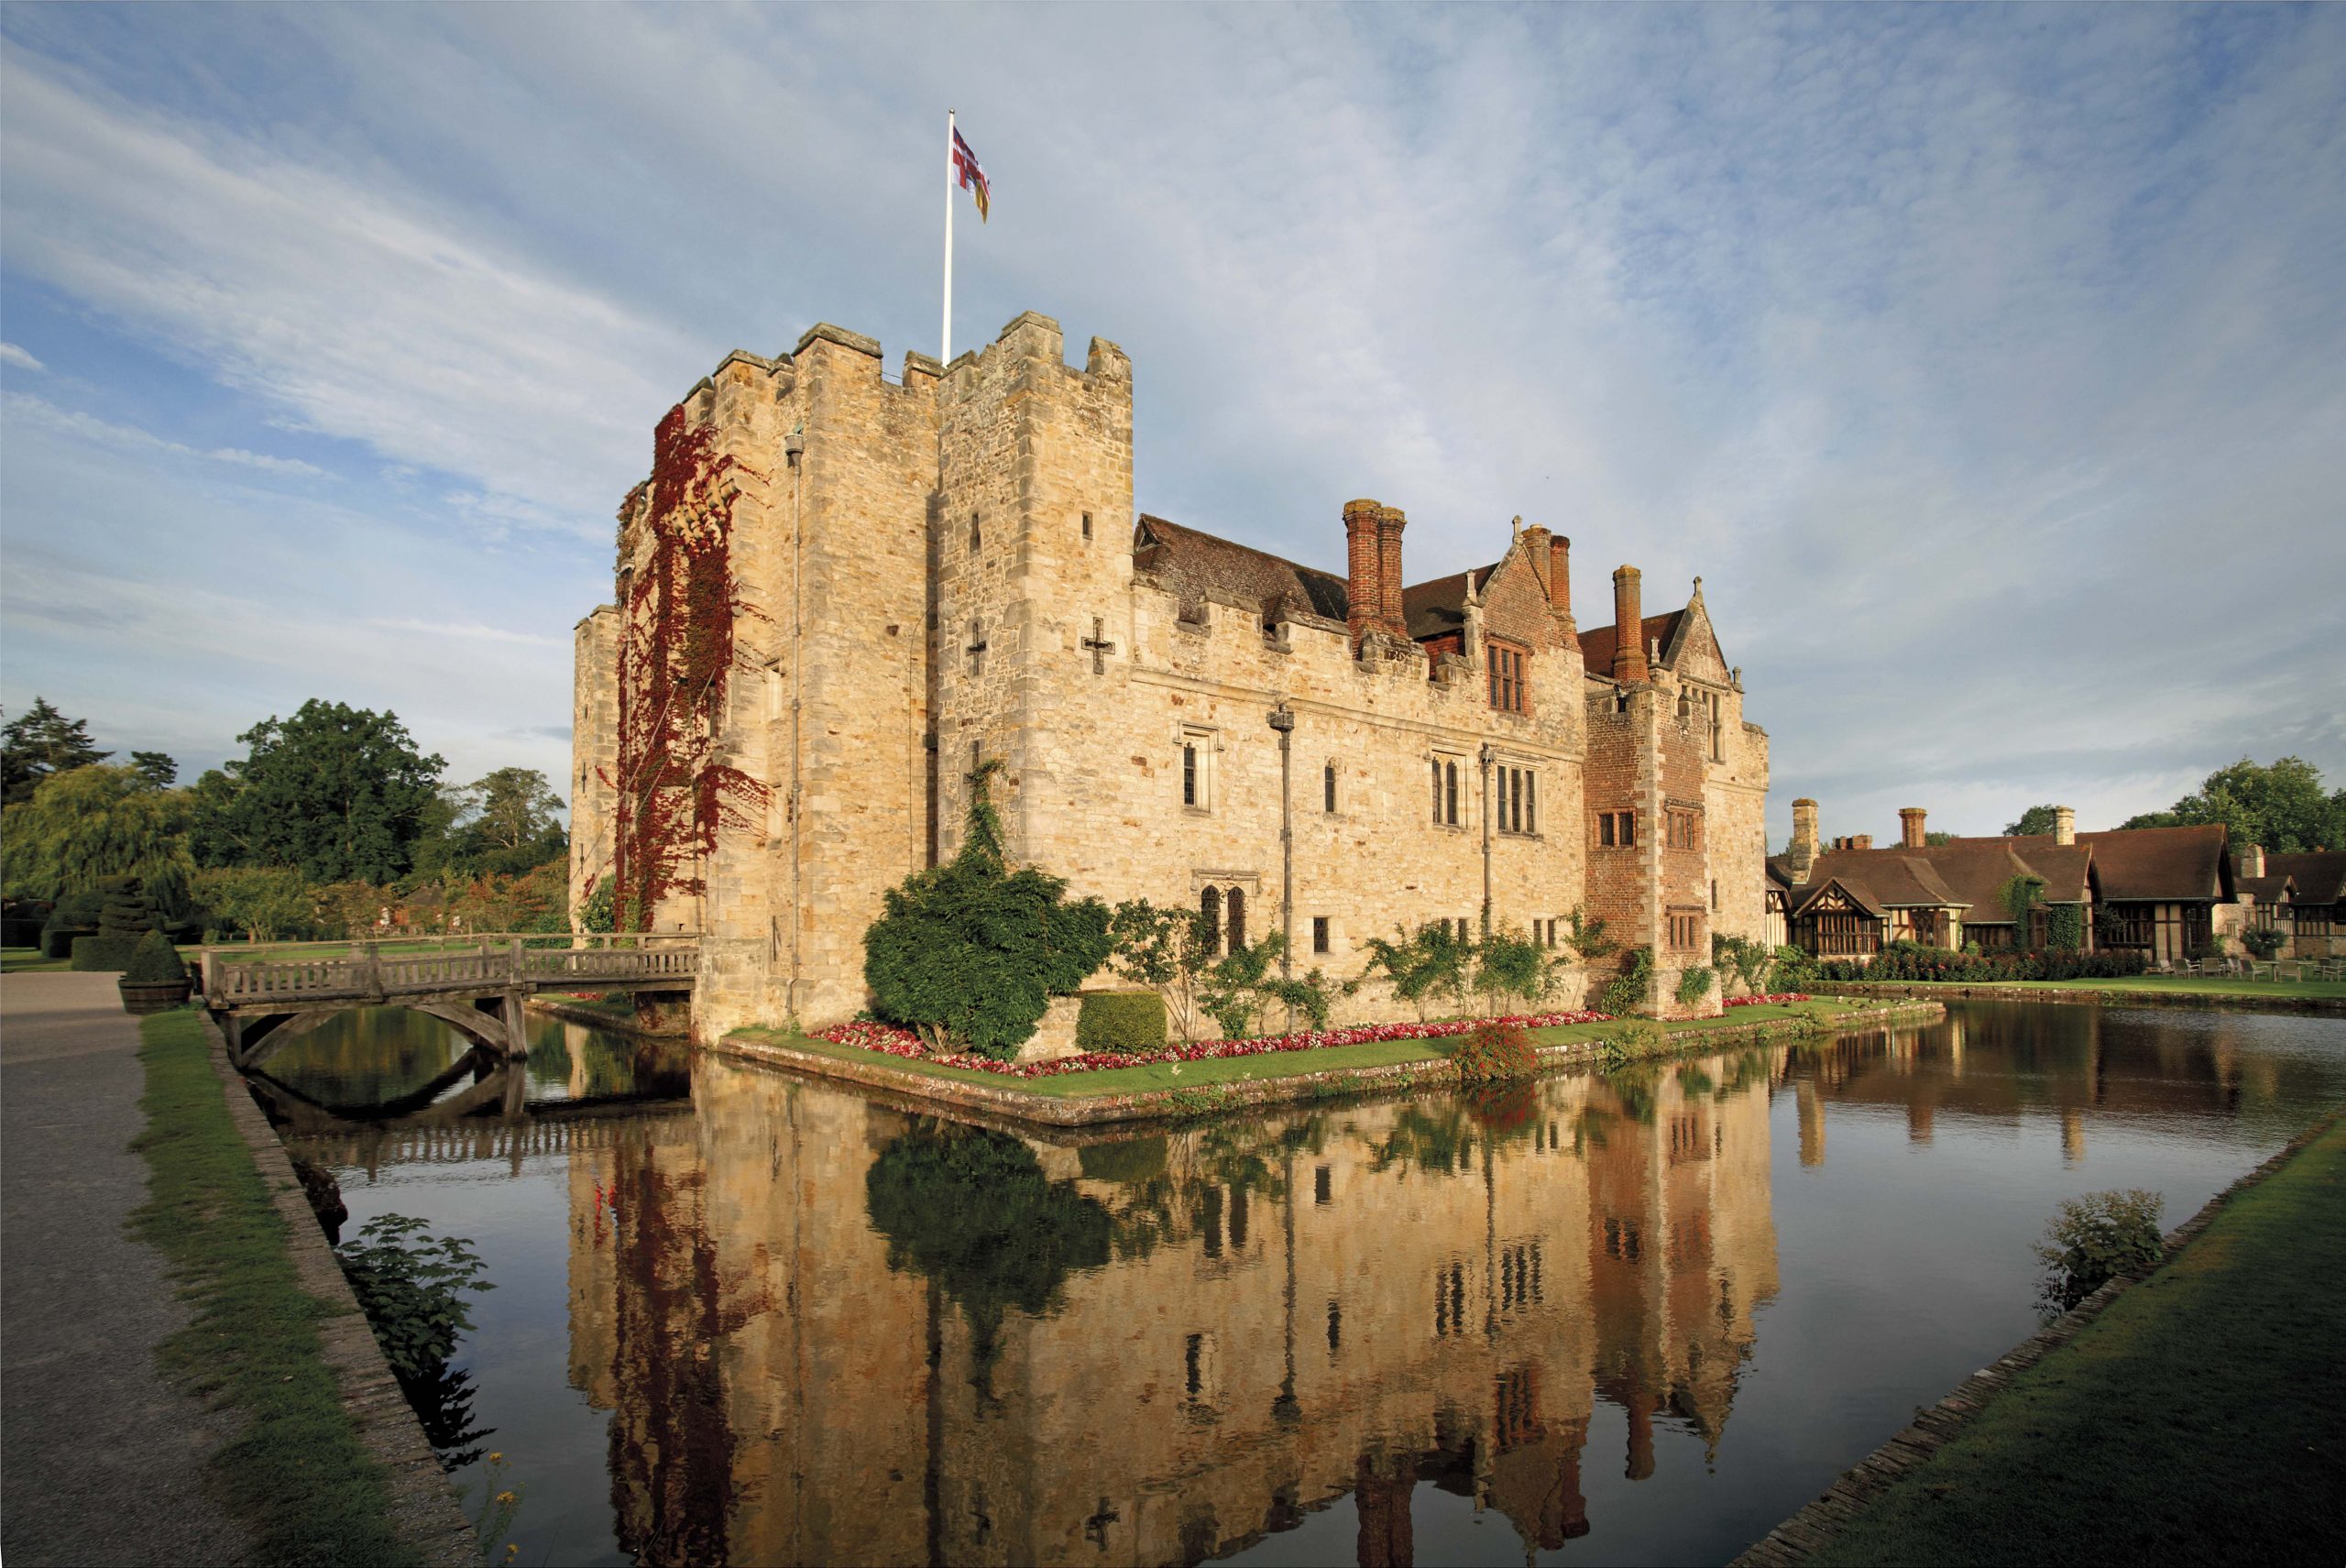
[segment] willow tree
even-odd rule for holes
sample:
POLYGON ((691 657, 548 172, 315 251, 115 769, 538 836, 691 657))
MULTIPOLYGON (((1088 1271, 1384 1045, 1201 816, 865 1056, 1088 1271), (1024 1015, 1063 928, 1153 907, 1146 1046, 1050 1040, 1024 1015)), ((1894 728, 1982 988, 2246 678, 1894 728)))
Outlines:
POLYGON ((134 767, 94 764, 67 770, 43 779, 29 800, 7 806, 0 816, 0 844, 5 844, 6 886, 12 894, 53 899, 96 889, 114 878, 133 877, 165 907, 182 907, 193 867, 188 845, 188 813, 183 795, 157 788, 134 767))

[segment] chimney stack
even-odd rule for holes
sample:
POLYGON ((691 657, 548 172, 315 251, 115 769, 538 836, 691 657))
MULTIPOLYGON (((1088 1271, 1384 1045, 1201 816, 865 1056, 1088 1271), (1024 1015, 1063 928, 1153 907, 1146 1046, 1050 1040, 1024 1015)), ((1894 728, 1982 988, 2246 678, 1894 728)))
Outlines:
POLYGON ((1792 801, 1793 828, 1792 839, 1786 852, 1792 873, 1796 883, 1805 883, 1818 850, 1818 804, 1814 799, 1803 797, 1792 801))
POLYGON ((1378 536, 1378 502, 1365 499, 1347 501, 1343 510, 1348 550, 1348 622, 1355 649, 1369 630, 1380 623, 1382 598, 1379 572, 1381 556, 1378 536))
POLYGON ((1849 848, 1858 850, 1870 850, 1872 847, 1872 836, 1869 834, 1854 835, 1848 841, 1849 848))
POLYGON ((1571 613, 1569 572, 1569 554, 1571 542, 1567 536, 1556 534, 1550 539, 1550 565, 1548 581, 1551 601, 1556 610, 1567 616, 1571 613))
POLYGON ((1926 843, 1925 823, 1926 808, 1901 808, 1900 814, 1902 823, 1902 847, 1907 849, 1923 849, 1926 843))
POLYGON ((2057 845, 2066 846, 2073 845, 2076 840, 2074 810, 2066 805, 2055 807, 2055 839, 2057 845))
POLYGON ((2264 852, 2261 845, 2253 844, 2246 847, 2241 853, 2238 874, 2248 878, 2262 878, 2266 874, 2264 852))
POLYGON ((1396 636, 1407 641, 1408 632, 1403 609, 1402 533, 1406 521, 1403 510, 1394 507, 1378 507, 1376 513, 1376 535, 1378 540, 1380 613, 1384 626, 1396 636))
POLYGON ((1640 685, 1649 681, 1650 670, 1643 641, 1641 606, 1641 574, 1637 567, 1624 565, 1614 575, 1616 619, 1616 644, 1610 674, 1613 679, 1624 685, 1640 685))

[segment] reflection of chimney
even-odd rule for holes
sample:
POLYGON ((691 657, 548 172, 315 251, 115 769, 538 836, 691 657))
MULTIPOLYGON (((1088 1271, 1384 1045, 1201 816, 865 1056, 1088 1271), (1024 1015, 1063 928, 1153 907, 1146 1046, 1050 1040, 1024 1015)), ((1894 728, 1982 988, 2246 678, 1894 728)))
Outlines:
POLYGON ((1379 1475, 1370 1455, 1365 1453, 1359 1458, 1354 1492, 1357 1522, 1356 1562, 1360 1568, 1406 1568, 1415 1561, 1410 1500, 1416 1479, 1414 1461, 1405 1456, 1398 1461, 1398 1475, 1390 1478, 1379 1475))
POLYGON ((1379 582, 1381 619, 1387 629, 1398 637, 1406 639, 1408 635, 1403 608, 1402 534, 1406 521, 1402 509, 1381 506, 1377 511, 1377 533, 1379 548, 1379 582))
POLYGON ((1648 1398, 1642 1389, 1632 1384, 1626 1408, 1628 1421, 1627 1478, 1633 1480, 1648 1479, 1653 1475, 1655 1466, 1651 1410, 1648 1398))
POLYGON ((2242 850, 2239 864, 2239 874, 2243 877, 2261 878, 2265 875, 2265 855, 2261 845, 2251 844, 2242 850))
POLYGON ((1625 685, 1641 685, 1649 679, 1649 666, 1642 636, 1641 595, 1641 574, 1637 567, 1624 565, 1614 573, 1616 620, 1616 644, 1610 674, 1616 681, 1625 685))
POLYGON ((2060 1113, 2064 1163, 2072 1166, 2082 1163, 2086 1156, 2086 1146, 2081 1109, 2066 1106, 2060 1113))
POLYGON ((1925 847, 1925 808, 1901 808, 1899 813, 1902 822, 1902 848, 1919 849, 1925 847))
POLYGON ((1369 629, 1378 623, 1382 612, 1379 583, 1380 553, 1377 526, 1378 504, 1372 499, 1356 499, 1347 502, 1342 510, 1347 537, 1348 574, 1348 622, 1355 646, 1369 629))
POLYGON ((1825 1132, 1821 1098, 1813 1080, 1802 1080, 1797 1086, 1798 1159, 1802 1167, 1822 1167, 1825 1157, 1825 1132))
POLYGON ((2073 809, 2065 805, 2055 807, 2055 837, 2056 844, 2066 846, 2074 844, 2076 840, 2075 828, 2075 815, 2073 809))
POLYGON ((1793 828, 1792 839, 1787 850, 1789 868, 1795 883, 1805 883, 1819 849, 1817 835, 1818 822, 1818 802, 1803 796, 1792 801, 1793 828))
POLYGON ((1927 1144, 1933 1141, 1935 1113, 1935 1105, 1919 1085, 1915 1087, 1908 1107, 1909 1141, 1919 1144, 1927 1144))

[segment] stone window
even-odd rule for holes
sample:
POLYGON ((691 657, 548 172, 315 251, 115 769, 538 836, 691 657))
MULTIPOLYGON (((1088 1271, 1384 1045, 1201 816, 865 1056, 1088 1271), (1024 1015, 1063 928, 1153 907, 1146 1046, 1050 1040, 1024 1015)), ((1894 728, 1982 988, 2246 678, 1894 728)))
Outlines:
POLYGON ((1324 916, 1315 916, 1312 920, 1312 951, 1316 954, 1327 954, 1332 951, 1331 932, 1331 918, 1324 916))
POLYGON ((1715 912, 1720 907, 1719 899, 1719 885, 1716 879, 1713 879, 1710 885, 1711 891, 1710 906, 1715 912))
POLYGON ((1314 1203, 1324 1207, 1332 1201, 1332 1171, 1330 1166, 1323 1164, 1316 1167, 1314 1179, 1314 1203))
POLYGON ((1536 834, 1538 830, 1536 777, 1531 770, 1500 765, 1496 771, 1496 803, 1497 829, 1502 832, 1525 835, 1536 834))
POLYGON ((1219 953, 1222 929, 1222 898, 1219 889, 1210 886, 1201 891, 1200 897, 1200 908, 1204 928, 1205 948, 1209 953, 1219 953))
POLYGON ((1092 515, 1089 512, 1083 512, 1081 516, 1081 538, 1089 543, 1093 537, 1092 515))
POLYGON ((1599 847, 1634 847, 1636 843, 1636 813, 1631 810, 1596 813, 1597 843, 1599 847))
POLYGON ((1227 891, 1226 899, 1228 950, 1234 952, 1244 948, 1247 941, 1245 921, 1245 898, 1243 889, 1233 886, 1227 891))
POLYGON ((970 643, 966 651, 968 659, 968 673, 971 677, 982 676, 984 669, 984 658, 987 648, 981 620, 972 620, 970 630, 970 643))
POLYGON ((1696 950, 1700 947, 1703 916, 1699 910, 1675 909, 1668 913, 1668 927, 1669 947, 1675 951, 1696 950))
POLYGON ((1333 815, 1338 809, 1337 780, 1338 776, 1336 764, 1332 761, 1323 765, 1322 791, 1323 796, 1323 812, 1333 815))
POLYGON ((1180 741, 1182 806, 1189 810, 1206 812, 1214 809, 1214 773, 1215 738, 1212 732, 1204 730, 1184 730, 1180 741))
POLYGON ((1438 825, 1455 827, 1459 825, 1458 761, 1454 758, 1436 757, 1431 762, 1433 821, 1438 825))
POLYGON ((1665 811, 1665 847, 1679 850, 1696 850, 1700 848, 1700 814, 1689 809, 1671 808, 1665 811))
POLYGON ((1489 657, 1488 682, 1490 706, 1500 711, 1521 713, 1526 710, 1526 675, 1529 655, 1525 650, 1490 640, 1487 644, 1489 657))
POLYGON ((981 530, 979 515, 973 512, 970 521, 970 550, 973 556, 981 551, 981 530))

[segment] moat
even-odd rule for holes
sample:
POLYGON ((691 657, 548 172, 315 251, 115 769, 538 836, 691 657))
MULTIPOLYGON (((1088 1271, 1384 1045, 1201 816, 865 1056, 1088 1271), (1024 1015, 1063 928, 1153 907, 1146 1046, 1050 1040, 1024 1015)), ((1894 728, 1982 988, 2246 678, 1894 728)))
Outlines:
MULTIPOLYGON (((1749 1047, 1467 1099, 1447 1092, 1300 1109, 1077 1142, 1036 1140, 901 1113, 828 1085, 549 1020, 536 1024, 523 1122, 290 1140, 338 1175, 351 1222, 395 1211, 475 1243, 495 1280, 463 1345, 476 1453, 499 1453, 524 1497, 510 1534, 524 1563, 1698 1563, 1733 1556, 1935 1399, 2037 1327, 2032 1245, 2060 1199, 2109 1187, 2160 1190, 2170 1226, 2346 1095, 2346 1021, 1957 1003, 1946 1024, 1824 1044, 1749 1047)), ((321 1102, 388 1100, 444 1072, 461 1048, 429 1019, 378 1011, 289 1047, 269 1070, 321 1102)))

